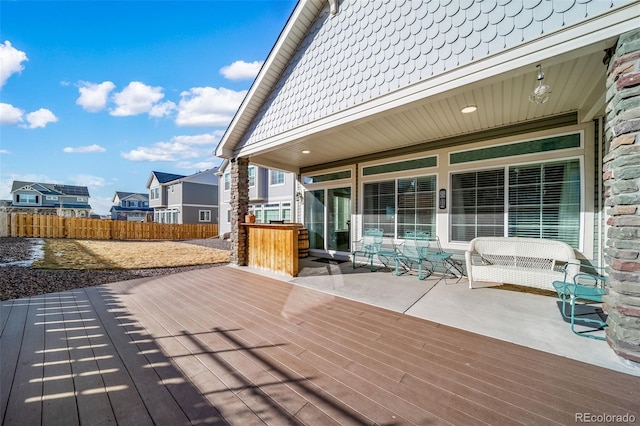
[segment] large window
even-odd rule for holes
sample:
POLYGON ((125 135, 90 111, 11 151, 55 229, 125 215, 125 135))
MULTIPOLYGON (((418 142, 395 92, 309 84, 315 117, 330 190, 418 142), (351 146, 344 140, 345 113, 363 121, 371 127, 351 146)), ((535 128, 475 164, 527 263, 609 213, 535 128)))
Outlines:
POLYGON ((435 230, 436 176, 423 176, 421 177, 405 178, 364 184, 364 217, 363 228, 380 228, 384 230, 384 237, 403 238, 407 231, 426 231, 433 234, 435 230))
POLYGON ((263 213, 264 211, 264 218, 262 222, 265 223, 270 223, 271 220, 280 220, 280 205, 277 203, 269 203, 271 204, 266 204, 265 203, 263 213))
POLYGON ((451 190, 451 209, 450 213, 451 237, 452 241, 469 241, 476 237, 485 236, 504 236, 504 168, 499 169, 462 173, 452 175, 451 190))
POLYGON ((575 248, 579 248, 580 222, 580 168, 579 159, 564 161, 522 165, 489 170, 453 174, 451 185, 451 240, 456 241, 467 241, 480 236, 512 236, 555 239, 565 242, 575 248))
POLYGON ((580 165, 578 160, 571 161, 509 167, 509 198, 508 221, 508 235, 539 238, 546 238, 563 241, 575 248, 579 248, 580 210, 580 165))
POLYGON ((38 196, 34 194, 18 194, 17 197, 17 202, 20 203, 26 203, 33 204, 38 203, 38 196))

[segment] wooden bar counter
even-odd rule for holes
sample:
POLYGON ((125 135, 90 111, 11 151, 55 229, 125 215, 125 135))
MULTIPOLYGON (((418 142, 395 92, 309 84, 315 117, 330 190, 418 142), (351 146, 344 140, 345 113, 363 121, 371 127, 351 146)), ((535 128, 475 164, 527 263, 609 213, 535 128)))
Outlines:
POLYGON ((298 275, 298 233, 303 225, 297 223, 275 224, 243 223, 247 231, 247 258, 248 266, 260 269, 268 270, 273 272, 286 274, 294 277, 298 275))

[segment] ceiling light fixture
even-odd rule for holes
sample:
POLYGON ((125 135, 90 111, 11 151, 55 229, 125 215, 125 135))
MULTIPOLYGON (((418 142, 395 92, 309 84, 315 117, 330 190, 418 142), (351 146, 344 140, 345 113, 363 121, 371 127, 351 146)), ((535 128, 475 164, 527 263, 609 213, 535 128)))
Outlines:
POLYGON ((461 110, 462 113, 466 114, 474 112, 477 110, 477 106, 475 105, 470 105, 463 107, 461 110))
POLYGON ((308 154, 311 152, 308 150, 303 150, 302 153, 304 154, 308 154))
POLYGON ((537 65, 538 71, 537 77, 538 85, 534 89, 529 96, 529 101, 533 103, 539 104, 543 104, 549 99, 549 95, 551 91, 548 85, 543 84, 544 74, 542 71, 540 63, 537 65))

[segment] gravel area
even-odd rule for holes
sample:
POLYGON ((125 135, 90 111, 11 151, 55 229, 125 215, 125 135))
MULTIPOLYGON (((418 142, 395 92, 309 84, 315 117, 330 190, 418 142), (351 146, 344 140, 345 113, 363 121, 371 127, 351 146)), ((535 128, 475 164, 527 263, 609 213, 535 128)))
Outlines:
MULTIPOLYGON (((0 241, 0 300, 14 299, 48 293, 56 292, 132 279, 165 275, 198 269, 215 267, 220 265, 202 265, 178 267, 129 270, 54 270, 34 269, 28 266, 34 255, 34 247, 37 253, 38 244, 42 244, 42 240, 22 238, 2 237, 0 241)), ((182 242, 226 250, 230 250, 230 243, 224 240, 216 239, 206 239, 202 240, 187 240, 182 242)))

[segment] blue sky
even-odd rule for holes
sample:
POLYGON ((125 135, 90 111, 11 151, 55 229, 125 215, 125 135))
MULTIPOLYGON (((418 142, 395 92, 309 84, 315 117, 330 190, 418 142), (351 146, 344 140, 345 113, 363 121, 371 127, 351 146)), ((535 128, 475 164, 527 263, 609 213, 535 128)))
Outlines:
POLYGON ((296 5, 295 0, 257 1, 0 1, 0 199, 10 199, 11 182, 18 180, 88 186, 94 213, 107 214, 115 191, 146 192, 147 179, 153 170, 187 175, 216 166, 222 161, 211 154, 296 5))

